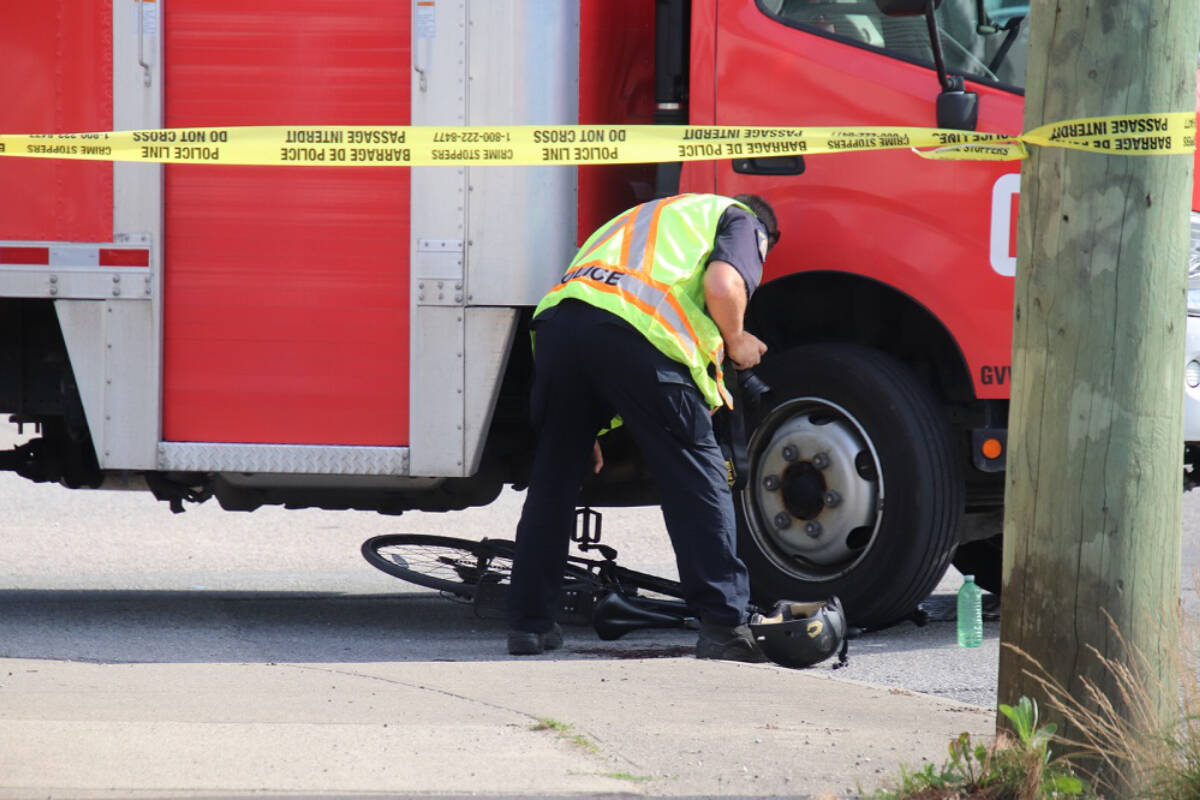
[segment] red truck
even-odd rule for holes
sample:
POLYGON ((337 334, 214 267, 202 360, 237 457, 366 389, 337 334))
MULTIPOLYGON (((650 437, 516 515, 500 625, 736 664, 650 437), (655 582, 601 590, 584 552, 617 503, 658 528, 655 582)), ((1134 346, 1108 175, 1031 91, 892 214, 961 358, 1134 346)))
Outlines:
MULTIPOLYGON (((213 497, 227 510, 251 510, 265 504, 400 512, 481 506, 526 478, 531 452, 527 416, 530 311, 592 228, 628 205, 675 192, 759 193, 779 211, 783 236, 749 312, 750 328, 771 347, 759 373, 774 389, 750 436, 750 484, 738 495, 742 550, 760 598, 840 595, 858 625, 882 625, 913 610, 953 561, 995 587, 1002 502, 1019 164, 933 163, 902 150, 797 157, 763 152, 729 160, 601 167, 243 167, 0 158, 0 410, 41 435, 0 455, 0 468, 74 488, 143 485, 174 508, 213 497)), ((1019 133, 1028 37, 1027 8, 1004 0, 945 0, 928 20, 923 0, 410 0, 82 0, 69 6, 29 3, 10 8, 0 34, 6 61, 0 88, 0 131, 30 133, 240 126, 671 123, 789 126, 920 125, 1019 133)), ((656 493, 634 449, 617 430, 606 443, 606 470, 585 489, 594 506, 653 503, 656 493)))

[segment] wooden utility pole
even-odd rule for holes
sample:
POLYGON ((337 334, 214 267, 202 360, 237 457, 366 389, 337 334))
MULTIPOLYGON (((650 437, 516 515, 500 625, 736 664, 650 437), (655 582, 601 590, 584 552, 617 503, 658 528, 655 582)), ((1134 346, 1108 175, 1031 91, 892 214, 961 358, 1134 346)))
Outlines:
MULTIPOLYGON (((1164 715, 1176 713, 1173 655, 1177 647, 1182 473, 1182 380, 1192 158, 1184 155, 1124 156, 1034 147, 1022 170, 1005 524, 1002 642, 1032 654, 1048 674, 1081 700, 1083 677, 1104 689, 1113 689, 1113 679, 1086 648, 1125 664, 1136 647, 1156 672, 1147 687, 1164 715), (1112 633, 1105 612, 1115 621, 1129 650, 1112 633)), ((1033 0, 1024 130, 1068 119, 1124 114, 1194 110, 1200 4, 1195 0, 1033 0)), ((1030 662, 1001 647, 998 700, 1011 704, 1024 694, 1044 702, 1044 692, 1024 673, 1030 662)))

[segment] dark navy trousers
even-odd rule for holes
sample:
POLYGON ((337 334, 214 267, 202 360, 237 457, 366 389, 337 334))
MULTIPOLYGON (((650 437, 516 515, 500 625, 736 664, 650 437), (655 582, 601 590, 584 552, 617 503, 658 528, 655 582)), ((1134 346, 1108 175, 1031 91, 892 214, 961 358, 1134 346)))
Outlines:
POLYGON ((733 626, 746 621, 749 593, 747 571, 736 553, 736 524, 724 459, 713 433, 709 409, 685 366, 665 356, 630 325, 612 313, 569 299, 545 312, 535 323, 535 370, 531 401, 532 423, 537 436, 535 461, 516 537, 516 550, 509 600, 509 620, 511 629, 541 633, 553 626, 580 488, 591 466, 592 445, 598 432, 617 414, 630 431, 659 488, 664 519, 674 549, 683 591, 691 609, 705 622, 733 626))

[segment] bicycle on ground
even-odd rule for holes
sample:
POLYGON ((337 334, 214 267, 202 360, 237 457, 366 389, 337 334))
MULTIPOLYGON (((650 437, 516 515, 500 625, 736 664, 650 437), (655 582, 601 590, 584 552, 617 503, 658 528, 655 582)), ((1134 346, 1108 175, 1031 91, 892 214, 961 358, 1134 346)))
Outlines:
MULTIPOLYGON (((678 582, 617 565, 617 549, 600 543, 602 515, 590 508, 578 509, 576 530, 571 537, 583 554, 597 553, 600 558, 570 555, 566 564, 558 620, 568 624, 591 624, 602 640, 613 641, 632 631, 647 628, 699 628, 699 622, 688 609, 678 582)), ((385 573, 420 586, 439 591, 450 598, 473 604, 477 613, 484 617, 503 609, 511 574, 515 544, 512 540, 486 538, 480 541, 444 536, 416 534, 385 534, 368 539, 362 546, 362 553, 368 562, 385 573)))

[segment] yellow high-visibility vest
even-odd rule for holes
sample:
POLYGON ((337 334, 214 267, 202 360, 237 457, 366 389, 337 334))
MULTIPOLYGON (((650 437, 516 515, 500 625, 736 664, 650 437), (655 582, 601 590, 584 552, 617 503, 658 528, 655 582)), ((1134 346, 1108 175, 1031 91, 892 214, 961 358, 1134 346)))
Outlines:
POLYGON ((720 216, 732 205, 747 208, 728 197, 708 194, 685 194, 647 202, 622 213, 595 231, 575 256, 559 283, 538 303, 534 316, 570 297, 609 311, 630 323, 667 356, 687 366, 697 386, 711 408, 733 405, 723 381, 724 342, 719 329, 706 310, 703 280, 720 216))

